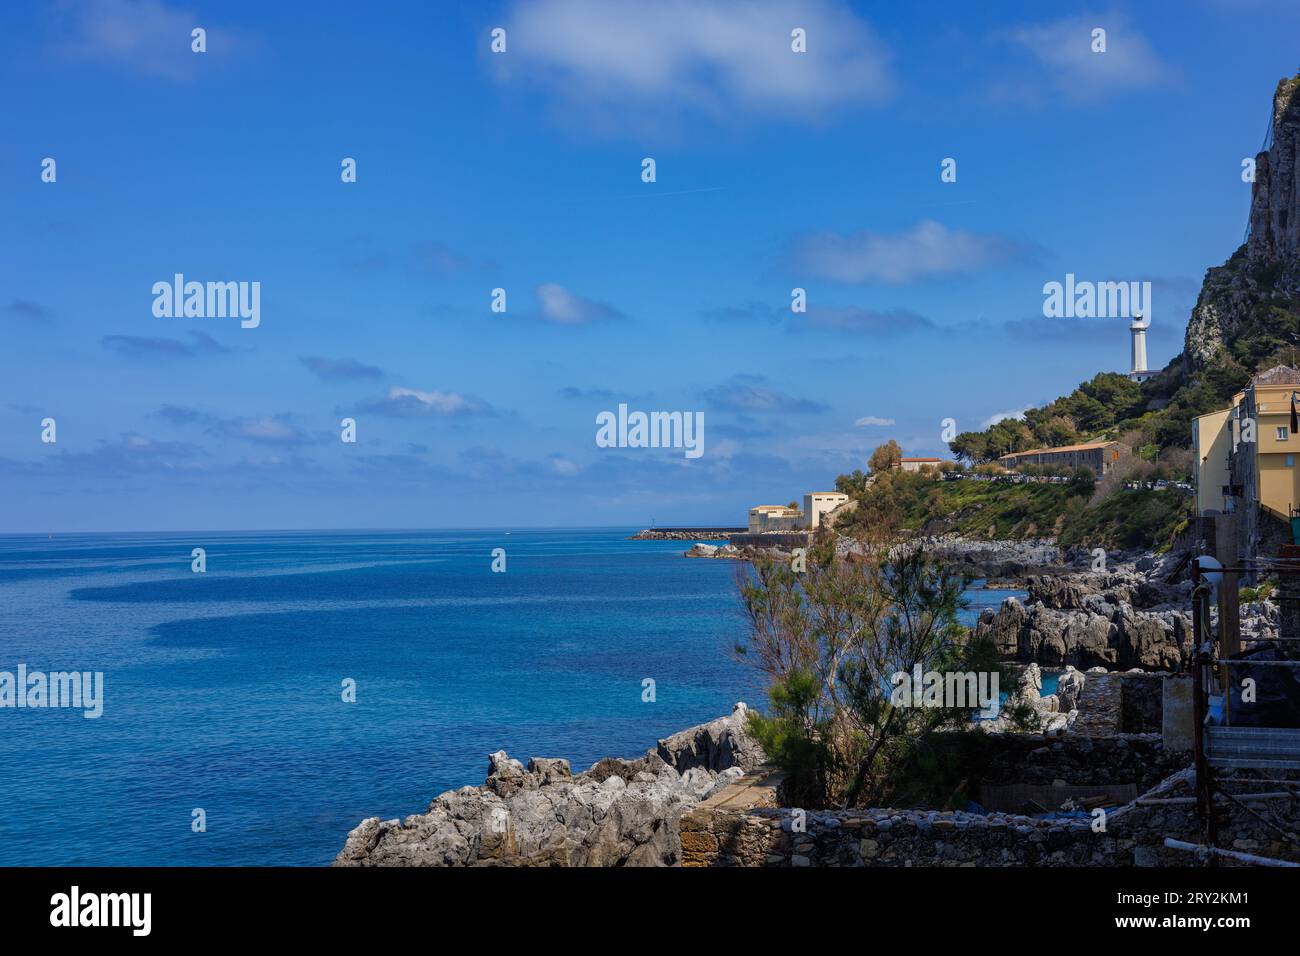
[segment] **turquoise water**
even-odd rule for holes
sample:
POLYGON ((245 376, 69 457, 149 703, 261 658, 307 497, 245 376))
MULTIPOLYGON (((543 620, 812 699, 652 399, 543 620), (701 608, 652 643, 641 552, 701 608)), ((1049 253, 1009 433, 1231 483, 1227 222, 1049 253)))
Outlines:
MULTIPOLYGON (((975 581, 972 586, 972 590, 966 591, 967 608, 961 615, 963 623, 972 627, 981 610, 988 607, 996 611, 1007 597, 1015 597, 1023 601, 1026 594, 1024 590, 995 589, 980 589, 981 581, 975 581)), ((1059 673, 1043 673, 1041 679, 1040 697, 1046 697, 1055 694, 1059 683, 1059 673)), ((1007 689, 999 689, 999 713, 1008 698, 1007 689)), ((986 719, 996 719, 995 715, 986 719)))
MULTIPOLYGON (((348 831, 365 816, 405 817, 443 790, 483 781, 488 752, 569 757, 579 770, 605 755, 637 756, 664 735, 729 711, 736 699, 759 700, 752 672, 728 656, 743 624, 734 592, 734 562, 682 559, 689 542, 624 541, 631 529, 523 531, 24 536, 0 538, 0 669, 104 671, 103 717, 85 720, 79 710, 0 710, 0 864, 323 865, 332 860, 348 831), (206 548, 207 572, 190 571, 193 547, 206 548), (506 573, 492 573, 493 548, 506 549, 506 573), (193 809, 206 811, 206 833, 191 832, 193 809), (342 701, 344 679, 356 681, 356 702, 342 701), (655 702, 642 701, 646 678, 655 680, 655 702)), ((1000 592, 972 591, 968 622, 1000 592)))

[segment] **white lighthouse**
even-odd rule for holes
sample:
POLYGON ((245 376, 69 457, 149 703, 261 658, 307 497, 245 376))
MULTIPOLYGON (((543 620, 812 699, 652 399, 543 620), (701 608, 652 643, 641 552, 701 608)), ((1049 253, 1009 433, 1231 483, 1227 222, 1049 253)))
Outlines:
POLYGON ((1153 373, 1147 367, 1146 339, 1145 335, 1148 324, 1140 312, 1134 315, 1131 325, 1131 370, 1128 377, 1134 382, 1143 382, 1150 378, 1153 373))

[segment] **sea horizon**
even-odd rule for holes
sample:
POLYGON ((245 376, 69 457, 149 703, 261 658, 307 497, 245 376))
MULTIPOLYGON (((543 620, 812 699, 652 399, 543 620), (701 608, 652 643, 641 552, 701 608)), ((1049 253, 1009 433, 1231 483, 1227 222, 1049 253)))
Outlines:
POLYGON ((392 526, 312 528, 250 528, 162 529, 47 531, 18 532, 0 531, 0 537, 35 537, 89 535, 209 534, 314 533, 326 534, 341 533, 391 532, 404 533, 491 531, 523 531, 644 530, 656 527, 675 528, 691 528, 742 527, 738 525, 717 524, 667 525, 605 524, 598 525, 498 525, 406 527, 392 526))
MULTIPOLYGON (((762 707, 756 673, 729 654, 744 624, 735 589, 736 562, 684 559, 682 541, 628 540, 621 529, 490 530, 282 532, 95 532, 57 537, 0 535, 0 669, 102 671, 104 678, 103 715, 90 720, 73 710, 7 711, 0 760, 26 771, 0 780, 0 865, 326 865, 341 847, 345 834, 365 817, 405 818, 445 790, 482 783, 489 753, 503 748, 515 758, 563 757, 578 771, 607 756, 636 757, 671 733, 725 714, 740 700, 762 707), (192 570, 191 545, 205 548, 206 570, 192 570), (493 572, 493 548, 505 548, 505 571, 493 572), (206 831, 191 832, 194 810, 204 811, 206 831), (355 680, 355 702, 345 702, 343 681, 355 680), (646 701, 645 680, 654 680, 653 700, 646 701)), ((1003 593, 981 591, 964 615, 969 624, 982 606, 997 606, 1003 593)))

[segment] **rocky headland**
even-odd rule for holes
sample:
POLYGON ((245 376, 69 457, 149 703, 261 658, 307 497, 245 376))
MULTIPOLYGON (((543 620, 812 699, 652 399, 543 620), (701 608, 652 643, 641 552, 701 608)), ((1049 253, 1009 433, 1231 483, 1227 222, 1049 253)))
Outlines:
POLYGON ((533 757, 526 766, 501 750, 489 756, 485 784, 446 792, 435 798, 425 812, 399 820, 366 819, 350 832, 334 866, 672 866, 682 861, 678 822, 683 812, 765 762, 761 748, 747 731, 747 705, 738 702, 731 714, 666 737, 639 759, 604 758, 585 772, 572 774, 568 759, 533 757))

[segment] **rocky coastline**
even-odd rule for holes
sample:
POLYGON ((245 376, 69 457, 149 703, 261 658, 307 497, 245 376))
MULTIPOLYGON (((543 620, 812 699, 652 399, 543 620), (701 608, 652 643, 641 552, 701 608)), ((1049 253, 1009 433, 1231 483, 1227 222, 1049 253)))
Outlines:
POLYGON ((1109 670, 1181 670, 1191 647, 1190 580, 1170 584, 1167 580, 1177 557, 1156 558, 1145 556, 1103 571, 1075 571, 1052 575, 1030 575, 1024 583, 1028 594, 1023 602, 1009 597, 997 610, 985 609, 975 628, 976 637, 991 637, 1005 659, 1056 667, 1070 665, 1084 670, 1101 666, 1109 670))
MULTIPOLYGON (((890 552, 891 558, 923 550, 947 565, 955 572, 980 579, 1020 580, 1034 574, 1057 573, 1071 567, 1077 556, 1063 551, 1052 538, 1017 540, 985 540, 965 538, 954 534, 916 537, 895 546, 890 552)), ((838 551, 846 554, 860 551, 855 542, 840 540, 838 551)))
MULTIPOLYGON (((1081 554, 1063 552, 1052 539, 1037 539, 1024 541, 967 539, 956 535, 942 535, 915 538, 891 548, 890 556, 897 556, 923 549, 942 560, 956 572, 974 579, 994 579, 1005 586, 1018 587, 1018 582, 1030 575, 1060 573, 1073 568, 1084 559, 1081 554)), ((684 557, 740 560, 771 559, 788 559, 792 548, 790 541, 794 536, 789 533, 772 533, 770 544, 760 545, 753 542, 761 535, 745 535, 741 544, 731 539, 720 545, 705 543, 706 539, 699 535, 681 537, 696 542, 684 553, 684 557)), ((867 551, 861 542, 844 536, 836 539, 836 552, 839 557, 861 556, 867 551)))
MULTIPOLYGON (((349 833, 334 866, 563 866, 1052 865, 1146 865, 1164 857, 1149 829, 1151 813, 1131 805, 1110 819, 1131 822, 1120 845, 1096 840, 1088 821, 1070 816, 875 808, 807 815, 809 836, 790 829, 801 811, 782 807, 777 785, 755 800, 770 769, 760 746, 749 734, 747 705, 738 702, 731 714, 671 735, 636 759, 608 757, 575 774, 568 760, 541 756, 522 762, 501 751, 489 755, 485 783, 442 793, 423 812, 399 819, 367 818, 349 833)), ((1093 552, 1061 550, 1052 539, 1021 542, 971 541, 945 536, 911 541, 902 547, 925 547, 969 575, 1027 592, 982 612, 973 634, 992 638, 1004 659, 1021 664, 1010 699, 1030 705, 1037 718, 1032 727, 1012 727, 1007 717, 974 722, 1000 754, 983 774, 991 787, 1039 787, 1043 806, 1071 808, 1071 797, 1121 783, 1138 793, 1177 785, 1188 755, 1164 749, 1160 731, 1161 682, 1184 670, 1191 645, 1190 590, 1182 555, 1110 555, 1104 570, 1094 570, 1093 552), (1042 696, 1043 668, 1059 672, 1054 693, 1042 696)), ((1277 634, 1279 607, 1265 600, 1242 604, 1242 637, 1266 639, 1277 634)), ((788 551, 695 542, 688 556, 751 560, 757 555, 788 559, 788 551)), ((1236 843, 1276 849, 1257 828, 1246 825, 1236 843)), ((1192 829, 1190 820, 1154 815, 1174 830, 1192 829)))
POLYGON ((667 540, 682 541, 715 540, 727 541, 735 534, 744 533, 745 529, 735 528, 672 528, 668 529, 644 529, 630 536, 625 540, 667 540))
POLYGON ((408 816, 405 820, 368 818, 350 832, 333 865, 343 867, 392 866, 673 866, 681 863, 680 816, 687 810, 762 764, 766 757, 747 729, 748 710, 742 701, 728 715, 668 736, 638 759, 604 758, 586 771, 573 775, 568 759, 532 757, 526 765, 500 751, 489 755, 486 782, 439 794, 424 813, 408 816))

